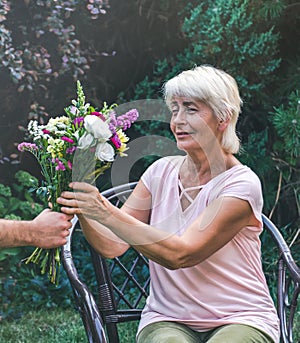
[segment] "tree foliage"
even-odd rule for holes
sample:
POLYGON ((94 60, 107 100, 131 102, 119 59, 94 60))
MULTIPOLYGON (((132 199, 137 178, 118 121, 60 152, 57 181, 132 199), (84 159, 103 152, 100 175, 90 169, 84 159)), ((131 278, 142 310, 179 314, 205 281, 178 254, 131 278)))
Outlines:
POLYGON ((158 0, 130 0, 123 2, 116 0, 62 0, 52 1, 28 0, 16 1, 0 0, 0 76, 2 86, 0 90, 0 109, 1 127, 0 156, 2 163, 6 163, 4 157, 8 157, 15 163, 19 162, 13 143, 19 141, 23 133, 18 130, 27 124, 28 119, 36 118, 42 123, 49 115, 55 116, 63 112, 64 105, 70 100, 74 90, 74 80, 79 79, 83 82, 89 99, 98 104, 104 101, 111 103, 115 101, 119 92, 132 92, 136 83, 150 70, 154 60, 163 56, 167 52, 178 50, 184 40, 179 35, 179 23, 176 16, 179 0, 166 0, 162 2, 158 0))

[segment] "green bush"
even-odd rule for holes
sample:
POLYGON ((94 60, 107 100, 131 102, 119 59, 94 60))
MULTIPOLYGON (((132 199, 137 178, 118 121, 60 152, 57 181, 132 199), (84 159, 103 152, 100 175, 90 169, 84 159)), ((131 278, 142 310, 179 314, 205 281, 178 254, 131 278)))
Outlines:
MULTIPOLYGON (((46 277, 41 275, 35 265, 27 265, 23 262, 32 252, 34 248, 25 247, 19 248, 1 249, 0 254, 0 272, 1 276, 0 287, 0 296, 1 300, 0 313, 0 317, 13 317, 20 316, 24 310, 44 307, 69 306, 71 302, 71 291, 63 271, 60 284, 57 288, 49 283, 46 277)), ((29 220, 34 218, 45 206, 36 195, 34 191, 38 185, 38 180, 26 171, 18 171, 15 175, 15 183, 10 187, 0 183, 0 214, 1 218, 20 220, 22 219, 29 220)))

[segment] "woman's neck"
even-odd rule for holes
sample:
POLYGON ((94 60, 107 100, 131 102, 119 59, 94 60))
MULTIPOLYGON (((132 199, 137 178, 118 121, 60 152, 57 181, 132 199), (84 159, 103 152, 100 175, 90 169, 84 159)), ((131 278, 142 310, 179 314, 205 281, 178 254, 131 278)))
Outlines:
POLYGON ((181 169, 180 174, 180 179, 186 183, 190 185, 201 185, 205 184, 213 178, 229 169, 234 166, 240 164, 240 163, 232 154, 228 154, 222 151, 222 153, 209 155, 209 159, 205 154, 197 154, 197 156, 189 154, 186 157, 181 169))

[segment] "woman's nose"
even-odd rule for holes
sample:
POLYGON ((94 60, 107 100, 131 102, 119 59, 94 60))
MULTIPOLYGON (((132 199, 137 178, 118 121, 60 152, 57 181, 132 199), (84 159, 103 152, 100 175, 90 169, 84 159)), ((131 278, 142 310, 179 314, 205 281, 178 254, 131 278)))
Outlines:
POLYGON ((173 115, 172 119, 173 119, 172 121, 177 124, 182 123, 186 123, 186 113, 184 109, 179 109, 176 114, 177 115, 173 115))

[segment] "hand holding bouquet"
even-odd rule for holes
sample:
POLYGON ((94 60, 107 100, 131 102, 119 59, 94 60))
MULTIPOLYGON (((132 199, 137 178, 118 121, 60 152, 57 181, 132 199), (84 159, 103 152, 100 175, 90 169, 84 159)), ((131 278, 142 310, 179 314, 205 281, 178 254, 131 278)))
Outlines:
MULTIPOLYGON (((77 100, 72 100, 72 104, 65 109, 65 115, 50 119, 46 125, 38 125, 37 121, 30 121, 28 125, 28 132, 31 142, 23 142, 18 145, 19 151, 28 151, 35 156, 41 167, 41 171, 44 178, 44 186, 39 188, 38 192, 51 202, 55 211, 61 211, 56 201, 62 191, 67 189, 70 181, 93 181, 109 167, 117 155, 126 156, 128 138, 124 133, 138 117, 138 111, 133 109, 122 115, 118 116, 114 110, 117 105, 108 106, 104 102, 104 107, 98 112, 90 104, 85 102, 85 96, 81 84, 77 80, 77 100)), ((60 249, 46 249, 36 248, 31 256, 27 258, 26 263, 32 262, 40 265, 42 273, 48 273, 50 281, 57 284, 60 264, 60 249)))

